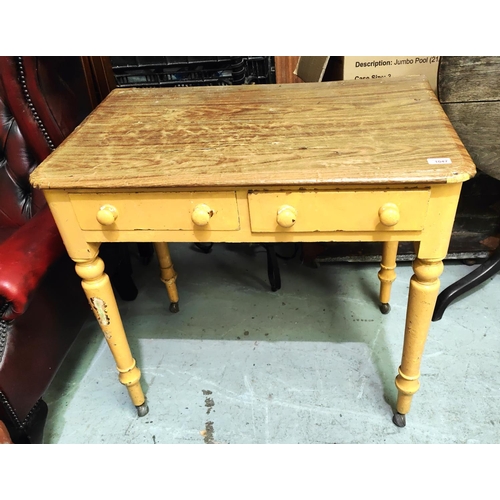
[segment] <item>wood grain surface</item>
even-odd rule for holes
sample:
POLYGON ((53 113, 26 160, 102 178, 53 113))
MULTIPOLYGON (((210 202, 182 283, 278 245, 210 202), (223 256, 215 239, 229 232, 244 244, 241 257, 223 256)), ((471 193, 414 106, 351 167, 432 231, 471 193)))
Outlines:
POLYGON ((301 83, 304 81, 293 73, 297 65, 300 56, 275 56, 274 59, 275 63, 276 79, 276 83, 301 83))
POLYGON ((500 57, 496 56, 453 56, 449 57, 442 57, 440 63, 438 79, 438 94, 441 103, 452 103, 478 101, 496 101, 500 100, 500 57))
POLYGON ((500 180, 500 149, 499 132, 500 110, 500 101, 496 102, 478 102, 456 103, 444 104, 443 106, 448 116, 454 125, 457 132, 466 146, 478 169, 495 178, 500 180))
POLYGON ((482 56, 461 56, 459 57, 443 57, 440 66, 438 84, 440 100, 450 120, 470 154, 478 169, 495 178, 500 180, 500 142, 498 138, 500 115, 500 57, 482 56))
POLYGON ((300 84, 212 87, 115 89, 74 132, 31 175, 33 185, 44 189, 147 188, 243 186, 322 185, 463 182, 475 174, 473 163, 425 78, 418 76, 365 81, 344 81, 300 84), (428 164, 428 158, 450 158, 451 164, 428 164))

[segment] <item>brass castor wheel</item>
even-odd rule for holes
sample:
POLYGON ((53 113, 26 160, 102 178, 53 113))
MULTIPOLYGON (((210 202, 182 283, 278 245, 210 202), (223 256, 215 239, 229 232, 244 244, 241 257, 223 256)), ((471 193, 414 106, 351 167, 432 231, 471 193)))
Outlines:
POLYGON ((401 427, 405 427, 406 425, 406 415, 395 412, 393 416, 393 422, 396 426, 401 427))
POLYGON ((148 414, 149 410, 149 408, 146 400, 142 405, 138 406, 136 406, 138 417, 142 417, 148 414))
POLYGON ((391 308, 389 303, 381 303, 379 307, 382 314, 387 314, 390 312, 391 308))
POLYGON ((169 308, 170 312, 175 313, 179 312, 179 306, 177 302, 176 303, 172 302, 169 308))

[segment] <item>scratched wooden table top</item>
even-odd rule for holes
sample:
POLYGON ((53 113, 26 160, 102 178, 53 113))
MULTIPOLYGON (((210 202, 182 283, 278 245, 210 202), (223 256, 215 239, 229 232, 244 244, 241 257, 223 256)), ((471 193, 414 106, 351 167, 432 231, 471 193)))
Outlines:
POLYGON ((475 174, 475 166, 424 77, 419 76, 363 81, 347 81, 298 84, 201 87, 115 89, 93 112, 31 175, 32 185, 45 189, 137 188, 279 186, 314 186, 344 184, 438 183, 465 181, 475 174))

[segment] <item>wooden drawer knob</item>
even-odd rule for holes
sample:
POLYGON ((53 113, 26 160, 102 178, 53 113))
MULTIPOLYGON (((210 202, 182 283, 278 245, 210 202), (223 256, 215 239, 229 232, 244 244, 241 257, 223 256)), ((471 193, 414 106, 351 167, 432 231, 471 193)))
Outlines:
POLYGON ((379 217, 382 224, 386 226, 391 227, 397 224, 400 219, 400 215, 398 206, 392 203, 385 203, 379 210, 379 217))
POLYGON ((101 206, 96 216, 97 220, 101 225, 108 226, 114 223, 118 216, 118 212, 116 208, 111 205, 107 204, 102 206, 101 206))
POLYGON ((277 216, 277 222, 281 227, 286 228, 292 227, 295 224, 297 216, 297 211, 294 207, 287 205, 283 205, 278 209, 277 216))
POLYGON ((191 218, 194 224, 198 226, 204 226, 208 224, 210 220, 214 213, 212 209, 208 205, 204 204, 198 204, 194 209, 191 215, 191 218))

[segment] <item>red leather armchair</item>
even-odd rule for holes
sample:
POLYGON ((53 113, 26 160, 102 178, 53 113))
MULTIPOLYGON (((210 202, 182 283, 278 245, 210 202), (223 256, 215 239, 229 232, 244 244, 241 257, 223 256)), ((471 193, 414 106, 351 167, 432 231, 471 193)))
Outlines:
MULTIPOLYGON (((41 398, 53 378, 90 311, 72 263, 67 255, 57 229, 42 193, 29 184, 29 173, 61 143, 92 109, 91 101, 80 57, 10 57, 0 57, 0 355, 0 419, 5 425, 14 443, 38 443, 43 441, 43 430, 48 408, 41 398)), ((130 274, 129 261, 124 258, 126 273, 118 273, 117 284, 122 286, 130 274)), ((119 295, 132 300, 138 292, 128 281, 129 289, 119 295)), ((123 257, 123 246, 119 253, 123 257)))

